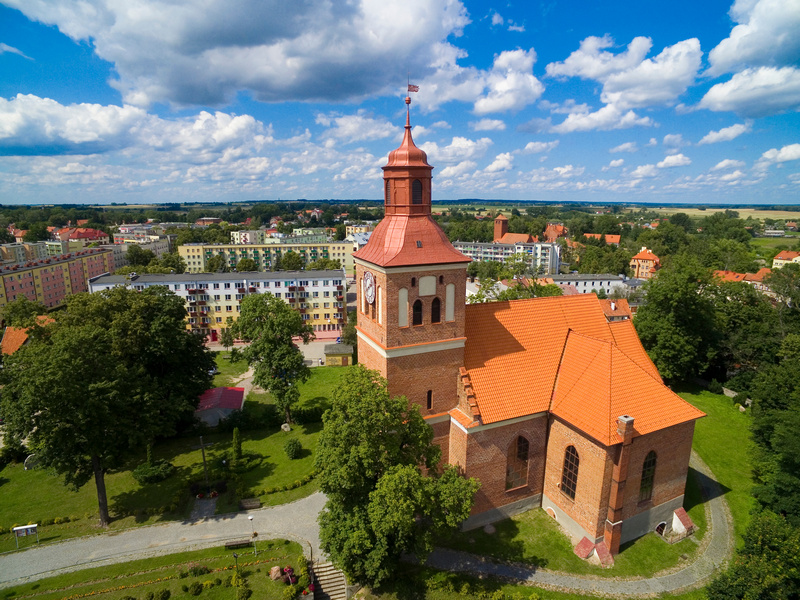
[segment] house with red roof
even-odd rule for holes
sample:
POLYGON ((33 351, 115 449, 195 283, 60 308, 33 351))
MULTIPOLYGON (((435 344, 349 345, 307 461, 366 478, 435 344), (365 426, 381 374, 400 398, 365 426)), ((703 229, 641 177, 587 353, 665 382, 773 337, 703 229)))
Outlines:
POLYGON ((800 252, 795 251, 783 250, 776 255, 773 260, 772 268, 777 269, 782 268, 785 264, 794 263, 800 263, 800 252))
POLYGON ((612 561, 622 544, 652 531, 684 533, 693 529, 682 507, 695 421, 705 415, 666 387, 638 338, 625 304, 604 303, 592 294, 466 305, 467 257, 456 249, 431 217, 431 169, 425 153, 414 144, 408 115, 402 145, 390 153, 384 170, 385 216, 366 245, 353 255, 357 266, 359 362, 385 376, 391 395, 403 395, 418 406, 442 451, 442 460, 481 482, 471 514, 463 528, 474 528, 532 508, 543 508, 573 539, 584 558, 593 552, 612 561))
POLYGON ((630 266, 633 271, 633 278, 646 279, 652 278, 660 267, 660 259, 651 251, 645 247, 642 247, 641 251, 631 258, 630 266))
POLYGON ((110 239, 108 234, 103 231, 95 229, 79 227, 75 228, 68 227, 56 231, 54 235, 55 239, 62 241, 80 241, 81 247, 85 247, 92 243, 105 244, 109 244, 110 239))
POLYGON ((218 387, 207 390, 200 397, 198 406, 194 416, 210 427, 214 427, 218 425, 220 421, 230 416, 234 411, 242 409, 244 402, 244 388, 238 387, 218 387))
MULTIPOLYGON (((0 351, 4 355, 10 355, 14 353, 27 343, 29 336, 29 328, 7 326, 0 341, 0 351)), ((42 315, 36 318, 38 324, 43 327, 55 321, 51 317, 42 315)))
POLYGON ((585 233, 584 236, 588 238, 600 240, 604 240, 608 244, 619 246, 621 237, 621 235, 617 234, 609 234, 589 233, 585 233))
POLYGON ((568 233, 568 228, 562 224, 554 223, 548 223, 543 236, 546 242, 554 242, 561 238, 567 237, 568 233))

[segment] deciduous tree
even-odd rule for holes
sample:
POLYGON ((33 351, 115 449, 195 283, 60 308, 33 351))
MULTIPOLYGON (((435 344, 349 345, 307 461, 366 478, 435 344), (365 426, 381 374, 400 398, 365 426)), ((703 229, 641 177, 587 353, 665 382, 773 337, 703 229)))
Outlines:
POLYGON ((281 256, 281 270, 296 271, 302 270, 305 265, 304 261, 300 254, 290 250, 281 256))
POLYGON ((142 448, 155 437, 172 435, 183 418, 191 420, 200 394, 208 388, 213 360, 199 337, 185 330, 183 301, 165 288, 153 287, 140 292, 124 288, 117 288, 94 294, 79 294, 69 298, 65 310, 56 314, 56 321, 7 360, 3 372, 2 412, 6 420, 6 435, 17 440, 26 438, 43 465, 52 468, 64 476, 66 483, 77 488, 95 478, 101 524, 106 526, 110 521, 104 475, 111 469, 118 468, 131 453, 142 448))
POLYGON ((300 397, 297 385, 309 377, 309 369, 304 363, 304 356, 292 339, 299 338, 302 343, 307 343, 314 337, 311 327, 302 320, 302 316, 283 301, 269 293, 247 295, 241 303, 241 314, 231 329, 236 337, 250 343, 241 351, 234 349, 234 353, 241 355, 254 370, 253 382, 271 393, 278 407, 285 412, 286 422, 291 422, 291 409, 300 397))
POLYGON ((327 494, 328 502, 320 517, 322 546, 334 562, 354 580, 375 585, 391 577, 403 553, 412 554, 423 560, 430 551, 435 537, 456 527, 469 515, 474 495, 479 485, 475 480, 462 478, 454 468, 446 468, 442 474, 436 470, 442 452, 432 443, 433 433, 416 407, 403 397, 390 398, 386 382, 377 372, 356 366, 348 372, 333 394, 333 406, 325 413, 323 431, 317 451, 316 463, 321 489, 327 494), (426 467, 428 475, 422 475, 421 467, 426 467))

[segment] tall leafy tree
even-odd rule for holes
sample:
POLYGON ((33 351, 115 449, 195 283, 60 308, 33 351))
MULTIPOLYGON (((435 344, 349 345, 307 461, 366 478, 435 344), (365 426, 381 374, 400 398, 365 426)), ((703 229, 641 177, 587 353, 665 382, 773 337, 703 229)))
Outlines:
POLYGON ((0 316, 5 326, 22 327, 28 327, 34 324, 36 316, 47 314, 47 307, 36 301, 29 300, 26 296, 21 296, 4 306, 0 312, 0 316))
POLYGON ((305 265, 303 258, 299 253, 290 250, 281 256, 281 270, 296 271, 302 270, 305 265))
POLYGON ((258 271, 258 266, 255 260, 251 258, 243 258, 237 263, 236 270, 239 272, 251 272, 258 271))
POLYGON ((66 309, 56 315, 56 321, 7 360, 3 372, 2 412, 6 421, 6 434, 13 440, 26 439, 43 464, 63 475, 67 484, 77 488, 94 478, 97 491, 100 521, 104 527, 110 520, 104 477, 106 472, 122 465, 125 458, 159 436, 173 435, 181 420, 190 420, 200 394, 208 387, 213 359, 203 346, 201 338, 185 330, 183 301, 165 288, 155 287, 139 292, 120 287, 95 294, 79 294, 68 299, 66 309))
POLYGON ((709 288, 712 284, 710 271, 701 266, 695 257, 685 254, 676 256, 667 267, 661 269, 655 278, 645 284, 647 289, 646 302, 638 311, 634 324, 642 343, 663 377, 673 380, 681 380, 693 377, 705 371, 715 354, 718 334, 715 324, 714 306, 709 294, 709 288))
POLYGON ((285 414, 286 422, 291 422, 291 409, 299 399, 298 384, 308 379, 310 372, 304 361, 304 357, 294 339, 307 343, 313 338, 312 327, 304 322, 301 315, 282 300, 268 293, 247 295, 241 303, 241 314, 232 327, 235 337, 249 342, 248 346, 241 351, 234 349, 235 356, 242 356, 254 370, 253 382, 271 393, 277 405, 285 414))
POLYGON ((224 255, 218 254, 213 256, 206 261, 206 272, 212 273, 221 272, 229 272, 230 269, 226 262, 224 255))
POLYGON ((144 249, 138 244, 131 245, 126 253, 126 257, 129 264, 133 267, 141 267, 146 266, 157 257, 152 250, 144 249))
POLYGON ((458 526, 469 514, 478 482, 461 477, 455 468, 448 467, 440 474, 437 469, 441 454, 440 449, 432 443, 433 431, 425 422, 417 407, 403 397, 390 398, 386 381, 375 371, 356 366, 348 372, 333 394, 333 405, 324 415, 324 427, 317 451, 316 464, 321 488, 329 497, 325 509, 319 516, 322 546, 332 559, 351 579, 373 585, 390 578, 396 570, 402 554, 412 554, 423 560, 432 549, 436 537, 458 526), (421 466, 427 470, 427 475, 422 475, 421 466))

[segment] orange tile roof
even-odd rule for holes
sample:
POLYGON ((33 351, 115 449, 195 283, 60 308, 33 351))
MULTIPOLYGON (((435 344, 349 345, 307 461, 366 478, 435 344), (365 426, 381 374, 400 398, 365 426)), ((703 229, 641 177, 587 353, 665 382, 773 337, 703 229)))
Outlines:
POLYGON ((530 234, 514 233, 506 233, 499 240, 495 240, 495 242, 505 244, 527 243, 531 243, 535 240, 533 238, 530 234))
POLYGON ((632 256, 632 260, 640 259, 643 260, 654 260, 658 261, 660 259, 648 249, 645 248, 633 257, 632 256))
POLYGON ((604 313, 607 317, 622 316, 632 317, 632 315, 627 299, 599 299, 601 307, 604 313))
POLYGON ((777 254, 774 258, 781 260, 792 260, 800 256, 800 252, 795 251, 783 250, 777 254))
POLYGON ((764 267, 758 270, 755 274, 749 273, 745 274, 744 280, 747 281, 762 282, 765 276, 771 274, 772 270, 766 267, 764 267))
POLYGON ((724 282, 731 282, 746 281, 746 274, 731 271, 723 270, 715 270, 713 273, 714 278, 724 282))
POLYGON ((414 216, 404 215, 388 215, 377 225, 368 243, 352 256, 384 267, 430 264, 459 263, 468 263, 472 260, 454 248, 441 228, 427 215, 414 216))
POLYGON ((634 417, 634 429, 636 434, 642 435, 702 417, 703 413, 682 399, 626 355, 613 343, 582 335, 571 331, 566 342, 554 391, 551 412, 607 446, 622 442, 616 431, 617 416, 628 415, 634 417))
POLYGON ((592 294, 471 305, 466 306, 466 328, 465 363, 483 425, 550 410, 605 444, 618 443, 613 425, 619 415, 628 414, 635 417, 636 432, 645 433, 704 416, 664 386, 655 367, 642 347, 630 320, 608 323, 597 297, 592 294))
MULTIPOLYGON (((8 326, 5 330, 0 346, 0 353, 7 355, 11 355, 24 345, 28 338, 28 328, 20 328, 8 326)), ((53 318, 42 315, 37 317, 38 324, 44 326, 54 322, 53 318)))
POLYGON ((584 236, 588 238, 596 239, 601 240, 604 234, 606 243, 613 244, 620 244, 621 235, 617 234, 609 234, 589 233, 585 233, 584 236))

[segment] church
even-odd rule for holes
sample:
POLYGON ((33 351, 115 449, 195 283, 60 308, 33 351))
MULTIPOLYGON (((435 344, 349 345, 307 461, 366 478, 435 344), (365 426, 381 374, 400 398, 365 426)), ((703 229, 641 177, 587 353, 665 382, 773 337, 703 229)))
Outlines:
POLYGON ((404 395, 418 405, 442 450, 443 461, 458 466, 463 474, 482 482, 465 528, 475 528, 537 506, 542 508, 579 542, 575 551, 585 557, 594 552, 611 562, 622 544, 654 530, 673 535, 689 534, 693 527, 682 507, 695 421, 705 415, 666 387, 637 337, 631 321, 610 318, 595 294, 466 305, 466 268, 471 259, 457 251, 431 216, 432 170, 425 152, 414 145, 408 111, 403 141, 383 166, 385 215, 367 245, 354 254, 358 292, 359 362, 385 376, 392 396, 404 395))

